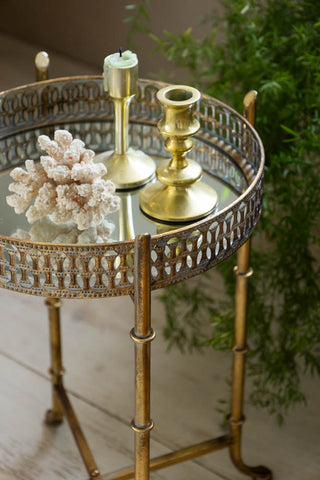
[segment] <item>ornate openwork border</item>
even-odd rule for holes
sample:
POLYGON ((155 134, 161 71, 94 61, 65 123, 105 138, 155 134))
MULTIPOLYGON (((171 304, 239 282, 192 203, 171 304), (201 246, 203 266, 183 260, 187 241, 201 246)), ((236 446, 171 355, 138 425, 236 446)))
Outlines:
MULTIPOLYGON (((262 205, 262 189, 264 154, 261 142, 256 132, 241 116, 225 105, 212 98, 203 96, 197 109, 202 126, 198 134, 199 144, 195 144, 195 155, 210 173, 221 178, 239 192, 243 192, 235 202, 217 214, 186 227, 152 237, 151 272, 153 289, 162 287, 196 275, 211 268, 232 254, 249 238, 259 219, 262 205), (221 149, 226 155, 224 161, 206 154, 212 147, 221 149)), ((0 236, 0 282, 2 287, 30 294, 70 298, 89 298, 133 294, 134 241, 129 241, 95 245, 64 245, 33 243, 0 236)), ((18 147, 12 139, 21 133, 47 125, 56 125, 70 123, 81 120, 90 124, 90 120, 104 120, 112 118, 112 107, 103 90, 101 77, 78 77, 43 82, 0 93, 0 140, 3 159, 2 169, 12 166, 11 159, 16 158, 17 151, 10 155, 10 149, 18 147)), ((156 100, 156 92, 163 84, 140 80, 140 94, 132 109, 132 142, 143 142, 138 148, 144 148, 149 136, 140 137, 139 128, 136 133, 133 125, 155 126, 160 114, 160 107, 156 100)))

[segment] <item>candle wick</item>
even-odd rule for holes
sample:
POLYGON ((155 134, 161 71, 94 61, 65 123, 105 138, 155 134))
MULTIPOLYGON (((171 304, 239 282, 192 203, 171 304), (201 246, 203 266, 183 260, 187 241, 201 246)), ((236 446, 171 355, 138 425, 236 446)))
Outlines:
POLYGON ((120 57, 122 57, 122 47, 120 47, 119 50, 120 57))

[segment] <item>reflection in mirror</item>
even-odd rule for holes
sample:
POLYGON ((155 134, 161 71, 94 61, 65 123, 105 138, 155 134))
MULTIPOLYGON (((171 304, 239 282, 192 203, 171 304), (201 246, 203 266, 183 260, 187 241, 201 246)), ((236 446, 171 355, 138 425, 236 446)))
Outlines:
POLYGON ((119 241, 126 240, 131 240, 135 238, 134 225, 132 207, 132 197, 130 193, 126 192, 117 192, 120 199, 119 222, 119 241))
POLYGON ((17 228, 11 235, 14 238, 24 240, 39 242, 45 242, 63 244, 97 244, 106 243, 112 241, 112 233, 115 229, 115 225, 105 219, 104 221, 97 226, 93 226, 84 230, 79 230, 73 220, 62 224, 57 224, 51 221, 48 215, 47 215, 36 222, 28 229, 17 228))

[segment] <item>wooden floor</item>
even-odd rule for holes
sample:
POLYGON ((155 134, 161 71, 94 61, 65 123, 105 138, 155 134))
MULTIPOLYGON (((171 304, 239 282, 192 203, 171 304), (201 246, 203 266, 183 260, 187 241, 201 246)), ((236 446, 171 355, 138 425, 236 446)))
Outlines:
MULTIPOLYGON (((47 368, 49 361, 47 314, 43 299, 1 290, 0 295, 2 314, 0 342, 1 415, 0 448, 0 479, 39 479, 56 480, 87 479, 86 474, 66 423, 57 428, 48 428, 43 422, 43 414, 50 404, 50 386, 47 368)), ((132 463, 133 435, 128 425, 133 415, 133 346, 128 334, 133 322, 133 305, 128 297, 118 299, 65 301, 62 310, 62 320, 64 363, 67 371, 65 383, 100 469, 105 473, 132 463)), ((152 456, 223 434, 220 415, 216 412, 217 402, 226 392, 225 379, 230 370, 230 355, 208 351, 204 354, 183 355, 175 351, 168 353, 160 334, 163 323, 163 312, 158 301, 154 299, 152 321, 158 335, 152 346, 152 417, 156 425, 152 435, 152 456)), ((288 418, 286 426, 279 428, 263 413, 252 408, 246 408, 247 421, 244 428, 244 458, 251 464, 265 464, 273 469, 275 480, 300 479, 315 480, 320 478, 319 422, 319 388, 306 378, 306 388, 310 393, 309 406, 296 411, 288 418)), ((204 456, 197 460, 153 474, 153 478, 230 479, 245 478, 234 470, 225 450, 204 456)))
MULTIPOLYGON (((50 405, 48 329, 47 315, 44 299, 0 290, 1 313, 0 340, 0 480, 86 480, 87 476, 67 424, 51 429, 43 423, 44 412, 50 405)), ((62 321, 64 364, 66 369, 65 384, 100 469, 103 474, 133 463, 133 434, 129 426, 134 411, 133 392, 133 344, 128 334, 133 325, 133 305, 128 297, 114 299, 65 301, 62 310, 62 321)), ((152 456, 223 434, 220 414, 216 411, 218 399, 227 395, 226 379, 230 372, 231 355, 208 350, 202 354, 183 355, 176 351, 168 353, 161 335, 164 317, 160 302, 154 297, 151 322, 158 334, 152 345, 152 415, 155 425, 152 435, 152 456)), ((280 428, 263 412, 247 406, 243 440, 243 454, 245 461, 252 465, 264 464, 273 470, 275 480, 320 480, 320 392, 318 379, 305 378, 304 382, 309 398, 308 406, 297 409, 288 417, 286 425, 280 428)), ((198 480, 240 480, 246 478, 234 469, 228 457, 227 450, 223 450, 152 474, 153 479, 198 480)), ((0 34, 0 90, 33 80, 33 56, 40 49, 0 34)), ((97 73, 82 65, 56 55, 52 75, 97 73)))

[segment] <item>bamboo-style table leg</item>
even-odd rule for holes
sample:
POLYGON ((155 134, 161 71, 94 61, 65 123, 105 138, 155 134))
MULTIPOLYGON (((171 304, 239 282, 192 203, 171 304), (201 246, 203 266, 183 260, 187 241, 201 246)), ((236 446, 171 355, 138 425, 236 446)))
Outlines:
MULTIPOLYGON (((64 369, 62 363, 62 352, 60 322, 60 312, 61 300, 54 298, 49 298, 44 302, 48 308, 49 312, 50 349, 51 355, 51 367, 49 371, 51 375, 52 389, 52 408, 46 412, 45 421, 48 425, 59 425, 63 420, 63 416, 65 415, 89 475, 90 479, 101 480, 100 473, 82 430, 74 410, 63 385, 63 379, 64 369)), ((36 56, 35 61, 36 81, 41 81, 49 78, 48 71, 50 61, 47 52, 39 52, 36 56)), ((47 93, 44 92, 42 97, 43 113, 47 115, 47 104, 48 102, 47 93)))
POLYGON ((62 422, 64 414, 65 415, 85 465, 90 478, 97 480, 101 479, 100 473, 82 430, 79 422, 63 384, 63 379, 64 369, 62 363, 62 352, 60 322, 60 314, 61 300, 54 298, 47 298, 45 303, 49 311, 49 320, 51 363, 49 371, 51 375, 52 389, 52 408, 46 412, 45 420, 48 425, 58 425, 62 422))
POLYGON ((235 320, 234 335, 233 358, 231 410, 229 418, 230 430, 233 440, 233 442, 229 448, 232 461, 239 471, 254 478, 269 480, 273 477, 270 470, 263 466, 251 467, 245 464, 242 459, 241 452, 241 448, 242 426, 244 421, 243 410, 244 387, 245 371, 245 357, 247 350, 246 336, 247 324, 248 284, 248 280, 253 272, 250 266, 250 239, 237 251, 237 266, 235 267, 236 281, 235 308, 235 320))
POLYGON ((63 420, 63 411, 55 388, 63 385, 63 379, 64 369, 62 363, 62 349, 61 342, 60 319, 60 312, 61 300, 54 298, 49 298, 44 300, 49 312, 49 324, 50 342, 51 364, 49 371, 51 376, 52 388, 52 408, 46 412, 45 420, 48 425, 59 425, 63 420))
MULTIPOLYGON (((254 467, 247 466, 242 460, 241 451, 241 446, 242 426, 244 421, 243 410, 244 387, 245 373, 245 356, 247 352, 247 318, 248 296, 248 281, 253 272, 250 266, 250 259, 251 241, 250 239, 237 251, 237 265, 234 270, 236 275, 235 314, 233 357, 232 387, 231 406, 231 412, 229 418, 230 430, 233 440, 233 442, 229 448, 231 458, 236 468, 245 474, 254 478, 270 480, 273 477, 271 471, 267 468, 262 466, 254 467)), ((248 120, 250 124, 255 125, 257 92, 251 91, 244 97, 243 106, 243 116, 248 120)))
POLYGON ((150 446, 150 431, 154 425, 150 417, 150 343, 156 335, 151 327, 151 319, 150 315, 151 307, 151 268, 150 264, 151 244, 151 238, 149 234, 136 236, 135 243, 134 286, 135 322, 134 328, 131 331, 131 337, 135 344, 135 417, 132 421, 131 425, 135 433, 135 480, 149 480, 150 446))

